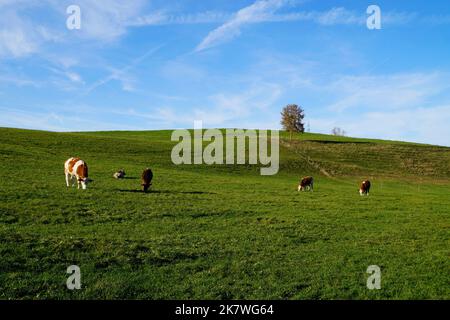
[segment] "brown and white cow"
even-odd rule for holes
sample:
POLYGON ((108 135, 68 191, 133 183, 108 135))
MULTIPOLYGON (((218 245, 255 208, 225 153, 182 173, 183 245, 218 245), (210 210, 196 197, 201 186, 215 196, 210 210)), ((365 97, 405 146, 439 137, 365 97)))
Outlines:
POLYGON ((371 189, 371 184, 369 180, 364 180, 361 184, 359 191, 359 192, 361 196, 366 195, 368 196, 369 195, 370 187, 371 189))
MULTIPOLYGON (((79 158, 73 157, 67 160, 64 165, 66 182, 68 188, 70 185, 70 183, 75 177, 77 182, 78 188, 82 187, 82 189, 86 189, 88 182, 91 181, 88 177, 88 167, 86 163, 79 158)), ((75 184, 73 182, 73 187, 75 184)))
POLYGON ((151 169, 149 168, 148 168, 144 170, 141 177, 141 183, 144 192, 147 192, 150 187, 151 187, 152 183, 153 174, 151 169))
POLYGON ((313 177, 309 176, 302 178, 298 186, 298 191, 304 191, 308 190, 313 191, 313 184, 314 180, 313 177))

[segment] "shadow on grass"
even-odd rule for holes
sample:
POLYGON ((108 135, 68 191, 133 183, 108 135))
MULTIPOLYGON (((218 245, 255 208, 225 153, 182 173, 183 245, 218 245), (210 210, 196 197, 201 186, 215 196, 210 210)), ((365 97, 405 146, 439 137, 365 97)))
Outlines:
POLYGON ((116 179, 118 180, 135 180, 140 178, 137 177, 123 177, 121 178, 116 179))
MULTIPOLYGON (((150 194, 152 193, 157 194, 215 194, 217 193, 198 191, 184 191, 166 190, 151 190, 146 193, 150 194)), ((120 189, 116 190, 119 192, 130 193, 145 193, 141 190, 133 189, 124 190, 126 189, 120 189)))

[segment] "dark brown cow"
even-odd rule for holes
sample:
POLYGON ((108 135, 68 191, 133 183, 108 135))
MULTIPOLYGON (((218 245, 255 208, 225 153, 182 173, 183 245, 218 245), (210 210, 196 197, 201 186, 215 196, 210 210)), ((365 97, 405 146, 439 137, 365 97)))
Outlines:
POLYGON ((304 191, 308 190, 313 191, 313 183, 314 181, 313 177, 309 176, 307 177, 303 177, 298 186, 298 191, 304 191))
POLYGON ((152 170, 149 168, 148 168, 144 170, 141 177, 141 184, 143 188, 143 191, 146 192, 148 191, 152 184, 152 180, 153 176, 152 170))
POLYGON ((367 195, 368 197, 371 186, 371 184, 369 180, 366 180, 362 182, 360 187, 359 192, 361 196, 366 195, 367 195))

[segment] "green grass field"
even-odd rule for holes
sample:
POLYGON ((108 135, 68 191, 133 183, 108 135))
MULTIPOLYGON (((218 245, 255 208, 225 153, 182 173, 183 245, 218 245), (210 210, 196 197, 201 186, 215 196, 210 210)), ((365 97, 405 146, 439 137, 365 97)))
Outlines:
POLYGON ((325 135, 305 134, 290 140, 282 134, 280 173, 274 176, 260 176, 258 166, 242 165, 213 166, 199 165, 174 166, 169 158, 174 142, 170 141, 170 131, 66 133, 56 133, 0 128, 0 299, 353 299, 449 299, 450 189, 450 148, 398 142, 333 137, 325 135), (64 160, 72 156, 79 156, 87 162, 93 183, 85 190, 66 188, 63 169, 64 160), (67 267, 73 263, 81 268, 82 290, 66 289, 67 267), (382 271, 381 290, 367 290, 368 265, 379 265, 382 271), (153 192, 146 194, 140 192, 140 174, 146 166, 154 171, 153 192), (299 178, 305 175, 315 175, 315 189, 313 193, 295 191, 299 178), (360 197, 357 190, 362 179, 370 179, 373 185, 370 197, 360 197), (128 177, 123 180, 112 179, 112 173, 124 167, 128 177))

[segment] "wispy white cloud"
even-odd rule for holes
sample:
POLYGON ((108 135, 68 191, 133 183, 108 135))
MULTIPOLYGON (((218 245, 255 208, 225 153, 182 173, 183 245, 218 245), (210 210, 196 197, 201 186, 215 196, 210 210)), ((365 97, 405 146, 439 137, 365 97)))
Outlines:
POLYGON ((145 0, 122 1, 120 0, 104 0, 100 1, 92 0, 77 0, 76 4, 80 6, 82 15, 81 28, 78 33, 79 36, 84 38, 105 41, 112 41, 122 36, 126 33, 129 21, 139 17, 146 4, 145 0))
POLYGON ((450 120, 450 95, 446 94, 450 88, 450 74, 432 71, 434 72, 392 74, 388 75, 364 76, 343 76, 339 79, 321 85, 320 90, 331 102, 322 104, 319 108, 325 108, 328 112, 319 116, 313 116, 309 118, 313 131, 329 133, 333 127, 341 127, 352 136, 398 140, 405 140, 450 146, 450 128, 448 124, 450 120))
POLYGON ((253 4, 238 11, 232 18, 222 25, 209 33, 196 48, 196 51, 201 51, 210 48, 239 36, 240 30, 244 25, 252 23, 260 22, 265 20, 277 10, 288 2, 284 0, 258 0, 253 4))
MULTIPOLYGON (((317 23, 324 26, 347 25, 365 25, 367 17, 366 12, 358 12, 341 7, 336 7, 326 11, 302 11, 286 13, 277 13, 278 10, 291 3, 289 1, 283 0, 259 0, 251 5, 240 10, 223 24, 209 33, 196 48, 197 52, 213 47, 231 40, 240 35, 242 27, 247 24, 267 22, 284 22, 301 21, 317 23)), ((409 22, 417 17, 417 13, 391 12, 383 13, 383 24, 404 24, 409 22)))
MULTIPOLYGON (((143 128, 125 124, 118 117, 117 122, 111 121, 99 121, 95 118, 102 115, 94 111, 98 108, 87 108, 90 112, 86 113, 81 116, 77 114, 68 114, 61 112, 52 110, 60 108, 53 108, 31 111, 26 108, 17 108, 13 109, 0 106, 0 111, 3 116, 0 120, 0 127, 8 127, 55 131, 63 132, 68 131, 82 131, 105 130, 113 130, 119 127, 124 130, 138 130, 143 128)), ((72 106, 72 110, 82 109, 86 109, 86 106, 72 106)))
POLYGON ((268 111, 275 103, 279 99, 283 92, 283 88, 279 84, 259 82, 251 85, 236 92, 224 93, 216 93, 208 97, 209 105, 201 107, 194 108, 193 113, 193 120, 203 120, 209 126, 235 126, 239 125, 245 127, 245 124, 252 120, 257 115, 268 111))
POLYGON ((51 28, 45 25, 41 22, 37 22, 29 12, 46 3, 41 3, 31 0, 29 1, 4 1, 0 3, 0 58, 22 58, 39 52, 43 44, 62 41, 62 33, 51 28))
POLYGON ((450 123, 450 105, 438 105, 430 108, 415 107, 405 110, 388 110, 372 111, 356 115, 344 115, 329 117, 313 117, 309 119, 314 132, 330 133, 332 128, 337 126, 346 130, 350 136, 370 138, 417 142, 422 143, 450 146, 450 128, 447 123, 450 123))
POLYGON ((204 100, 198 103, 188 100, 182 101, 183 105, 189 106, 189 108, 176 108, 170 105, 155 106, 147 105, 140 108, 125 108, 118 110, 112 110, 113 113, 140 121, 144 119, 154 128, 191 128, 195 120, 202 120, 205 127, 251 127, 255 128, 263 124, 269 128, 278 128, 278 116, 274 122, 266 116, 260 117, 261 114, 270 114, 270 109, 283 94, 283 88, 277 84, 258 82, 245 87, 239 90, 226 92, 217 92, 206 96, 204 100))
POLYGON ((45 44, 55 42, 66 43, 73 40, 73 37, 89 40, 108 42, 115 40, 126 34, 129 22, 139 17, 146 4, 145 0, 124 1, 118 0, 105 0, 101 1, 89 0, 77 0, 75 4, 80 6, 82 18, 81 30, 70 32, 70 37, 68 37, 69 32, 64 25, 55 26, 54 21, 39 21, 33 14, 35 8, 48 10, 49 14, 56 13, 63 17, 67 16, 65 9, 73 2, 67 1, 48 0, 40 1, 31 0, 25 1, 0 0, 0 57, 13 58, 19 58, 40 52, 45 44))
POLYGON ((220 23, 226 22, 228 20, 232 17, 231 13, 222 12, 218 11, 208 11, 196 13, 188 14, 174 14, 168 13, 164 11, 156 11, 156 12, 142 16, 135 18, 137 19, 130 20, 127 24, 128 26, 137 27, 148 26, 186 24, 220 23))
MULTIPOLYGON (((300 11, 279 13, 280 9, 292 6, 293 0, 259 0, 235 13, 208 10, 203 12, 174 14, 168 11, 168 6, 158 9, 152 8, 153 12, 145 14, 148 4, 145 0, 124 1, 118 0, 79 0, 75 3, 81 7, 82 23, 80 30, 70 32, 64 28, 56 27, 53 20, 46 25, 41 22, 37 22, 32 13, 34 8, 44 8, 66 17, 65 9, 72 1, 46 0, 41 1, 33 0, 1 0, 0 5, 0 57, 11 57, 16 58, 38 53, 44 44, 51 42, 59 42, 63 43, 73 40, 73 37, 89 40, 105 42, 110 42, 118 39, 125 35, 130 27, 181 24, 222 23, 219 27, 211 31, 196 47, 196 51, 201 51, 226 42, 240 35, 242 28, 248 24, 266 22, 308 21, 326 26, 330 26, 342 24, 364 24, 366 17, 365 13, 348 10, 342 7, 333 8, 325 11, 300 11)), ((383 24, 391 24, 406 23, 419 18, 416 13, 388 12, 383 12, 383 24)), ((445 23, 449 21, 448 16, 440 16, 421 17, 421 22, 434 23, 445 23)))
MULTIPOLYGON (((280 1, 277 3, 270 0, 259 0, 252 5, 244 8, 236 13, 223 12, 217 11, 210 11, 188 14, 172 14, 162 10, 154 12, 150 14, 134 18, 127 23, 128 26, 136 27, 165 25, 190 24, 221 23, 227 25, 226 30, 237 28, 245 24, 268 22, 284 22, 301 21, 317 23, 324 26, 345 25, 365 25, 367 17, 366 13, 353 10, 349 10, 343 7, 334 7, 328 10, 322 11, 299 11, 283 13, 278 13, 278 10, 291 4, 291 1, 280 1), (266 6, 261 6, 260 2, 267 2, 266 6), (240 13, 246 16, 239 16, 240 13)), ((389 11, 382 14, 383 22, 390 25, 395 24, 404 24, 409 22, 418 17, 418 13, 398 12, 389 11)), ((450 21, 448 16, 434 16, 429 18, 430 21, 450 21)), ((429 20, 424 18, 423 21, 429 20)))
POLYGON ((348 109, 360 108, 361 107, 374 109, 382 107, 388 107, 394 109, 408 108, 412 106, 418 106, 426 102, 432 97, 449 89, 450 85, 447 81, 450 80, 449 75, 437 72, 432 72, 428 73, 409 73, 385 75, 367 76, 343 76, 320 89, 336 97, 336 102, 328 106, 328 110, 336 112, 342 112, 348 109))
POLYGON ((31 112, 28 110, 13 109, 1 107, 0 106, 0 110, 4 116, 0 120, 0 126, 5 127, 25 128, 30 129, 43 129, 48 130, 59 131, 63 131, 64 127, 59 116, 53 112, 31 112))
POLYGON ((8 9, 12 7, 17 8, 28 8, 32 6, 38 5, 41 1, 37 0, 0 0, 0 8, 3 9, 8 9))
MULTIPOLYGON (((335 7, 325 11, 316 11, 302 12, 280 15, 272 17, 274 21, 310 21, 324 26, 347 25, 366 25, 367 16, 365 12, 358 12, 353 10, 349 10, 343 7, 335 7)), ((396 12, 390 11, 388 12, 382 12, 382 23, 390 25, 407 23, 414 19, 417 15, 416 13, 396 12)))
POLYGON ((16 75, 8 73, 2 73, 4 74, 0 74, 0 83, 8 84, 12 84, 19 87, 28 86, 37 87, 41 86, 42 83, 40 81, 34 80, 24 76, 20 75, 16 75))
POLYGON ((162 65, 161 69, 161 73, 164 77, 173 81, 177 81, 178 79, 184 81, 184 79, 192 79, 190 81, 205 80, 208 75, 204 69, 193 65, 188 62, 181 59, 177 59, 179 60, 174 60, 168 61, 162 65))
POLYGON ((342 7, 333 8, 328 11, 322 12, 315 12, 301 13, 297 15, 293 15, 294 19, 296 16, 297 20, 312 21, 322 25, 326 25, 330 26, 340 24, 361 24, 365 23, 366 18, 362 13, 358 14, 352 11, 350 11, 342 7))
POLYGON ((421 18, 422 22, 426 23, 427 24, 435 25, 450 24, 450 14, 435 14, 433 15, 426 16, 421 18))
POLYGON ((78 83, 83 83, 82 77, 77 73, 75 72, 71 72, 69 71, 65 73, 65 74, 70 81, 78 83))
POLYGON ((22 57, 30 54, 36 52, 39 46, 39 40, 33 26, 26 22, 13 12, 8 10, 6 11, 0 12, 0 57, 22 57))
POLYGON ((82 95, 88 95, 99 87, 104 85, 112 80, 119 80, 122 84, 122 89, 125 91, 134 91, 133 78, 127 73, 132 69, 159 50, 164 45, 160 45, 150 49, 142 55, 132 61, 124 67, 119 69, 115 68, 109 67, 110 71, 109 75, 96 81, 90 86, 87 89, 82 95))
POLYGON ((292 59, 286 55, 270 55, 264 54, 247 76, 247 71, 235 76, 234 81, 246 83, 253 82, 255 88, 260 87, 262 91, 247 89, 238 94, 217 94, 210 97, 213 112, 207 113, 208 109, 202 110, 205 117, 218 126, 233 122, 262 124, 273 123, 278 127, 279 109, 286 103, 293 102, 298 103, 304 107, 313 132, 330 133, 333 127, 340 127, 347 131, 349 135, 362 137, 406 140, 450 146, 450 127, 448 126, 450 114, 450 73, 435 70, 416 72, 382 73, 378 70, 373 70, 373 74, 367 73, 348 75, 331 74, 319 72, 328 67, 324 64, 298 58, 292 59), (257 118, 261 111, 257 106, 268 106, 264 110, 264 119, 257 118))
POLYGON ((49 74, 43 82, 43 86, 50 88, 55 88, 59 90, 66 91, 75 91, 79 90, 85 86, 85 82, 82 76, 78 72, 65 68, 53 67, 51 66, 46 68, 51 72, 49 74))

